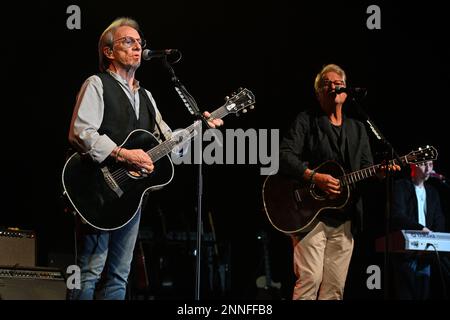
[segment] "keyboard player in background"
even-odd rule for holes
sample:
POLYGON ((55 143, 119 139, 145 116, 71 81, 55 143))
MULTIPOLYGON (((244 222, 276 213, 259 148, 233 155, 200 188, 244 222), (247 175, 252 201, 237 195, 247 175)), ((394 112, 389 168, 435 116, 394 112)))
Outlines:
MULTIPOLYGON (((438 191, 430 184, 427 181, 433 171, 433 161, 427 161, 422 163, 410 165, 411 170, 409 179, 401 179, 397 180, 394 186, 393 200, 391 212, 391 223, 392 231, 403 230, 420 230, 424 232, 443 232, 445 228, 444 216, 441 205, 438 191)), ((401 253, 393 255, 391 260, 394 268, 395 296, 397 299, 408 300, 422 300, 432 298, 430 286, 431 269, 431 264, 435 255, 425 254, 420 253, 401 253)))

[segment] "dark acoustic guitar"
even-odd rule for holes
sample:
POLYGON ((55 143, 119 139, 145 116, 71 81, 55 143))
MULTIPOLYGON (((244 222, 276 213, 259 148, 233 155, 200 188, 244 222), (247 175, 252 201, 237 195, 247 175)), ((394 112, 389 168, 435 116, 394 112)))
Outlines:
MULTIPOLYGON (((145 130, 139 129, 132 131, 120 146, 127 149, 141 149, 147 152, 153 161, 155 167, 153 173, 138 172, 123 166, 112 159, 107 159, 100 164, 94 162, 78 153, 74 153, 65 163, 62 173, 62 182, 64 193, 77 213, 90 225, 101 230, 112 230, 120 228, 125 225, 133 218, 140 208, 144 196, 147 192, 159 189, 170 183, 174 175, 174 169, 170 154, 173 150, 192 138, 196 133, 197 123, 195 123, 178 134, 174 134, 172 138, 160 143, 153 134, 145 130)), ((238 93, 226 98, 225 104, 210 114, 214 118, 222 118, 231 113, 246 112, 246 108, 253 109, 255 101, 253 93, 247 89, 241 89, 238 93)))
MULTIPOLYGON (((344 208, 349 201, 350 197, 350 185, 375 175, 383 164, 379 164, 346 174, 342 167, 336 161, 326 161, 313 170, 319 173, 328 174, 340 180, 341 192, 338 196, 330 197, 314 184, 305 183, 278 173, 267 177, 264 182, 262 195, 265 212, 271 224, 278 230, 284 233, 289 234, 308 231, 310 227, 314 225, 320 212, 326 209, 334 210, 339 215, 338 209, 344 208)), ((430 160, 435 160, 437 157, 437 150, 431 146, 426 146, 410 153, 400 158, 401 164, 415 163, 415 164, 430 160)), ((391 165, 398 162, 395 160, 390 160, 391 165)))

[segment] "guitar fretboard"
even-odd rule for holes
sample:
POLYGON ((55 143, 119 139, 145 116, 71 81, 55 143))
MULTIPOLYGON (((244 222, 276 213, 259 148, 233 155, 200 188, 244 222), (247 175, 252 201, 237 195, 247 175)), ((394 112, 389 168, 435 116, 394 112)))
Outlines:
MULTIPOLYGON (((376 175, 382 165, 383 164, 378 164, 350 173, 345 175, 339 178, 340 182, 342 186, 346 186, 360 181, 373 176, 376 175)), ((402 163, 407 163, 407 156, 404 156, 400 158, 400 159, 402 163)), ((398 164, 399 163, 395 160, 391 160, 389 163, 390 165, 394 164, 398 164)))
MULTIPOLYGON (((153 163, 157 161, 168 154, 172 151, 174 147, 182 142, 186 142, 185 138, 192 139, 193 135, 192 134, 195 130, 195 128, 198 122, 194 122, 193 124, 186 128, 184 132, 188 133, 188 136, 181 135, 177 135, 167 140, 156 146, 147 152, 153 161, 153 163)), ((221 119, 228 114, 228 110, 223 106, 212 112, 211 115, 212 118, 217 118, 221 119)))

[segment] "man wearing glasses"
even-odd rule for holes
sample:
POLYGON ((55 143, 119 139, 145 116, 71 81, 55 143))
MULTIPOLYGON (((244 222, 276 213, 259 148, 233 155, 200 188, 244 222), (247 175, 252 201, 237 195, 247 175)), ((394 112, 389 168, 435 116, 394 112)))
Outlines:
MULTIPOLYGON (((146 45, 136 21, 129 18, 117 18, 100 36, 98 48, 100 73, 88 78, 82 86, 76 101, 69 134, 69 142, 81 153, 88 156, 96 163, 101 163, 108 158, 149 174, 155 169, 152 160, 148 154, 141 149, 126 149, 119 146, 127 137, 130 132, 136 129, 144 129, 153 133, 156 138, 164 140, 171 137, 171 130, 163 119, 150 92, 142 87, 135 78, 135 73, 141 62, 142 50, 146 45)), ((81 270, 81 289, 71 292, 71 299, 125 299, 127 281, 133 256, 133 252, 139 228, 140 211, 129 222, 116 230, 106 231, 95 229, 84 223, 79 223, 78 230, 77 263, 81 270)), ((212 119, 209 123, 212 128, 224 124, 221 119, 212 119)), ((209 113, 205 111, 204 116, 209 117, 209 113)))
MULTIPOLYGON (((348 173, 371 165, 373 161, 368 137, 363 123, 345 116, 343 112, 343 106, 347 96, 346 92, 336 93, 336 87, 346 87, 346 75, 343 69, 336 65, 330 64, 323 67, 316 77, 314 87, 319 106, 301 112, 295 120, 280 145, 280 172, 317 187, 329 198, 339 197, 341 191, 340 180, 330 174, 313 171, 316 167, 328 160, 334 160, 348 173)), ((354 193, 355 198, 342 209, 326 210, 321 211, 316 222, 302 232, 292 236, 294 271, 297 279, 293 292, 293 299, 328 300, 339 300, 343 298, 344 288, 353 249, 352 222, 362 213, 362 202, 354 193)))

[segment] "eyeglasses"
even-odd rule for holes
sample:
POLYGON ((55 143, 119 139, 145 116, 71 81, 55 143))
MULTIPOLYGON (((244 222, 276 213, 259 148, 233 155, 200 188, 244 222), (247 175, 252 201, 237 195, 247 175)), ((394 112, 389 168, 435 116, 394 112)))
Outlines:
POLYGON ((115 40, 113 41, 116 42, 120 41, 120 42, 125 48, 129 48, 133 46, 136 41, 140 46, 141 48, 145 48, 146 44, 146 40, 144 39, 138 39, 128 36, 123 37, 115 40))
POLYGON ((330 87, 332 83, 333 84, 336 86, 345 86, 345 81, 343 80, 337 80, 333 81, 326 79, 327 80, 322 80, 322 87, 330 87))
POLYGON ((433 162, 431 161, 425 161, 427 162, 422 162, 415 164, 417 168, 418 167, 433 167, 433 162))

